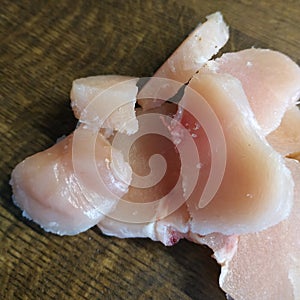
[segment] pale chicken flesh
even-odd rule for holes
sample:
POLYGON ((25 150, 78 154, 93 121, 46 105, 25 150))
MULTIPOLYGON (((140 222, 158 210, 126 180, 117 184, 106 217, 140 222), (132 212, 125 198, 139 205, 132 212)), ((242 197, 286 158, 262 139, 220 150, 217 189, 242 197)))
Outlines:
MULTIPOLYGON (((152 77, 163 78, 168 78, 172 82, 160 86, 160 99, 154 98, 150 101, 141 97, 138 102, 144 110, 146 110, 160 106, 163 102, 161 99, 165 100, 175 95, 178 91, 178 87, 172 83, 174 81, 182 84, 187 83, 196 72, 225 45, 229 38, 229 30, 220 12, 217 12, 206 17, 207 21, 202 24, 199 24, 195 29, 155 73, 152 77)), ((157 88, 156 84, 150 79, 143 88, 143 90, 156 90, 157 88)))
POLYGON ((299 67, 287 56, 279 52, 266 49, 258 49, 252 48, 232 53, 225 53, 220 58, 208 62, 204 69, 208 69, 220 73, 226 73, 232 75, 241 81, 244 90, 255 116, 265 135, 267 135, 278 127, 283 116, 286 110, 294 106, 300 95, 300 87, 299 85, 300 71, 299 67))
POLYGON ((220 285, 222 289, 235 299, 251 300, 254 299, 264 299, 268 300, 279 299, 299 299, 300 275, 300 247, 298 235, 298 229, 300 222, 299 214, 300 206, 300 166, 299 162, 300 142, 300 134, 299 130, 300 118, 300 110, 296 106, 286 112, 279 127, 267 137, 273 147, 285 157, 290 157, 286 159, 286 165, 291 171, 295 182, 294 193, 294 204, 290 216, 282 222, 268 229, 259 232, 237 236, 225 236, 217 234, 213 234, 205 236, 193 235, 190 240, 207 245, 213 249, 215 258, 221 266, 220 285))
POLYGON ((299 221, 299 205, 300 113, 295 104, 300 94, 300 68, 285 55, 271 50, 252 49, 226 54, 215 60, 210 60, 229 39, 228 28, 219 12, 207 17, 207 22, 197 27, 145 85, 139 92, 136 78, 112 75, 83 78, 74 81, 71 92, 72 108, 80 123, 73 133, 49 149, 25 159, 13 170, 11 182, 14 202, 24 211, 24 216, 32 219, 48 231, 59 234, 77 234, 97 224, 103 233, 120 237, 147 237, 171 246, 183 238, 211 247, 215 258, 222 266, 220 286, 235 299, 298 299, 300 295, 300 247, 297 236, 299 221), (175 95, 181 87, 184 91, 179 103, 164 102, 175 95), (137 98, 142 108, 135 108, 137 98), (160 83, 154 78, 165 78, 160 83))
POLYGON ((299 195, 300 169, 299 162, 290 160, 287 165, 292 172, 296 184, 295 191, 294 206, 291 214, 288 219, 266 230, 259 232, 239 236, 238 249, 221 276, 220 281, 221 288, 235 299, 264 299, 268 300, 279 299, 299 299, 300 295, 300 247, 298 230, 300 222, 299 212, 300 208, 300 193, 299 195))
MULTIPOLYGON (((269 227, 286 218, 289 214, 293 198, 293 180, 280 155, 265 140, 250 108, 245 94, 239 81, 235 78, 228 74, 204 74, 200 72, 194 76, 188 86, 197 91, 209 104, 220 121, 226 143, 227 154, 225 171, 219 188, 209 203, 201 209, 198 203, 202 193, 203 183, 210 165, 203 142, 203 135, 195 136, 195 141, 199 149, 200 160, 203 164, 197 185, 187 202, 192 219, 191 224, 191 231, 203 235, 217 232, 229 235, 258 231, 269 227)), ((189 111, 197 112, 199 97, 194 97, 185 93, 181 104, 185 108, 189 107, 189 111)), ((183 122, 190 122, 186 118, 183 122)))
POLYGON ((106 76, 94 76, 86 78, 81 78, 74 81, 72 87, 70 95, 71 105, 75 115, 81 122, 94 127, 103 128, 110 130, 115 130, 129 134, 135 133, 138 129, 138 123, 135 117, 134 106, 135 108, 136 97, 138 89, 136 85, 138 79, 124 76, 112 75, 108 75, 106 76), (115 87, 117 84, 118 88, 115 87))
MULTIPOLYGON (((112 157, 110 144, 101 134, 95 133, 80 126, 72 134, 48 149, 29 157, 16 166, 12 174, 11 184, 13 189, 15 204, 23 210, 23 214, 38 223, 47 231, 62 235, 73 235, 86 230, 95 225, 116 205, 116 200, 128 191, 128 186, 113 171, 111 167, 112 157), (95 167, 92 160, 94 154, 98 164, 95 167), (95 177, 99 171, 102 181, 95 177), (73 163, 75 158, 78 162, 75 166, 73 163)), ((118 155, 123 169, 122 176, 127 178, 128 183, 131 179, 131 168, 126 162, 122 161, 122 155, 118 155)))

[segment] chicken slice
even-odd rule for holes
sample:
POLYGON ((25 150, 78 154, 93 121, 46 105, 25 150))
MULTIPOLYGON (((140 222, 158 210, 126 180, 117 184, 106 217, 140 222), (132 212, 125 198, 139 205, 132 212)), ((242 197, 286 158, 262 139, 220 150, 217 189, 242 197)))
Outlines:
POLYGON ((113 209, 117 201, 129 189, 126 183, 131 181, 131 170, 129 165, 123 161, 121 154, 114 157, 123 168, 121 176, 114 171, 111 166, 112 160, 111 146, 103 136, 80 126, 73 134, 46 150, 29 157, 16 166, 12 173, 11 183, 13 190, 15 204, 24 211, 24 215, 36 222, 47 231, 62 235, 72 235, 86 230, 98 223, 107 213, 113 209))
POLYGON ((105 128, 111 130, 115 130, 129 134, 135 133, 138 129, 138 123, 135 116, 135 110, 136 96, 139 88, 136 86, 138 79, 126 76, 112 75, 101 75, 84 78, 74 80, 70 95, 72 108, 76 117, 83 123, 98 127, 99 128, 105 128))
MULTIPOLYGON (((195 29, 155 73, 153 77, 170 79, 170 83, 162 87, 160 93, 163 97, 160 99, 142 99, 142 95, 139 96, 139 100, 138 102, 142 107, 145 110, 160 106, 163 101, 161 99, 165 100, 175 95, 178 91, 178 86, 171 81, 175 81, 182 84, 187 83, 192 76, 214 55, 218 53, 221 48, 225 45, 229 38, 229 30, 220 12, 216 12, 206 17, 207 21, 195 28, 195 29)), ((156 90, 156 83, 151 81, 151 78, 141 91, 145 89, 150 90, 156 90)))
POLYGON ((243 235, 239 237, 238 249, 234 257, 230 263, 226 272, 220 279, 220 285, 223 290, 236 300, 265 299, 265 300, 282 299, 290 300, 295 299, 299 299, 300 295, 300 247, 298 229, 300 222, 299 209, 300 211, 300 191, 299 187, 300 177, 300 166, 298 162, 293 160, 286 162, 292 173, 296 184, 295 191, 294 205, 291 214, 288 219, 264 231, 251 234, 243 235))
MULTIPOLYGON (((189 84, 190 89, 186 89, 185 94, 181 101, 181 107, 191 113, 182 115, 182 122, 192 128, 196 121, 204 124, 203 111, 203 104, 206 100, 219 120, 225 138, 227 151, 225 172, 221 184, 216 183, 214 194, 206 194, 207 199, 202 199, 213 161, 222 155, 223 148, 219 147, 208 149, 206 138, 201 127, 193 138, 199 150, 199 159, 201 166, 196 188, 187 202, 191 216, 191 232, 203 235, 218 232, 226 235, 239 234, 258 231, 278 223, 289 216, 293 198, 293 179, 282 158, 268 143, 261 132, 248 103, 247 98, 239 81, 230 75, 200 72, 193 77, 189 84), (206 206, 202 205, 202 200, 206 206)), ((215 141, 210 127, 204 128, 212 146, 215 141)), ((208 124, 212 123, 211 117, 207 114, 208 124)), ((189 177, 183 178, 184 183, 189 181, 189 177)), ((181 144, 185 142, 185 136, 183 136, 181 144)), ((218 168, 217 164, 214 168, 218 168)))
POLYGON ((297 64, 285 55, 279 52, 266 49, 256 49, 252 48, 232 53, 225 53, 219 58, 208 62, 205 68, 220 73, 227 73, 232 75, 240 80, 242 84, 252 109, 259 124, 262 128, 265 135, 267 135, 278 127, 283 116, 286 110, 294 106, 300 95, 300 69, 297 64))
MULTIPOLYGON (((300 297, 299 290, 300 266, 299 262, 300 252, 300 244, 296 242, 298 239, 295 229, 290 230, 289 228, 296 228, 300 220, 298 213, 300 204, 300 196, 299 179, 300 165, 295 161, 287 161, 287 166, 292 170, 292 174, 295 182, 294 205, 290 216, 285 221, 274 226, 269 229, 254 234, 225 236, 219 233, 213 233, 205 236, 201 236, 197 234, 189 234, 188 239, 194 242, 206 245, 212 249, 214 253, 213 257, 221 265, 220 286, 236 300, 259 299, 297 299, 300 297), (263 264, 264 268, 260 268, 260 264, 263 264)), ((293 107, 285 113, 280 125, 277 129, 267 136, 268 141, 273 145, 278 152, 285 156, 299 160, 296 153, 300 153, 300 111, 298 107, 293 107)))
MULTIPOLYGON (((136 237, 147 237, 169 246, 174 244, 188 232, 189 228, 188 224, 189 218, 183 195, 182 184, 179 176, 180 172, 180 163, 177 151, 171 139, 171 136, 162 118, 168 116, 172 117, 176 113, 177 105, 168 103, 164 103, 161 107, 147 111, 144 115, 143 110, 137 109, 139 125, 139 130, 136 134, 132 136, 133 142, 130 141, 130 145, 129 162, 133 172, 133 179, 129 188, 128 193, 122 197, 126 202, 126 207, 116 207, 116 211, 120 211, 119 215, 115 212, 111 215, 101 220, 98 225, 104 234, 116 236, 121 238, 136 237), (154 155, 160 155, 165 162, 165 164, 158 159, 158 164, 152 166, 151 170, 151 158, 155 159, 154 155), (149 171, 158 179, 157 182, 151 182, 153 178, 149 178, 149 171), (159 173, 165 169, 162 179, 159 173), (147 187, 141 186, 142 182, 147 183, 147 187), (136 204, 131 211, 130 204, 136 204), (134 179, 137 173, 139 178, 134 179), (158 203, 150 207, 151 204, 158 203)), ((118 144, 113 140, 114 146, 123 150, 127 148, 126 143, 128 137, 122 136, 118 144)))
MULTIPOLYGON (((256 233, 237 236, 225 236, 215 233, 205 236, 193 235, 191 240, 197 242, 202 243, 210 247, 214 252, 214 257, 221 266, 220 286, 236 300, 243 299, 294 299, 299 299, 299 283, 300 270, 299 266, 300 246, 296 232, 297 225, 300 221, 298 212, 299 208, 300 191, 299 187, 300 165, 295 161, 287 160, 286 163, 291 171, 295 182, 294 204, 290 216, 284 221, 266 230, 256 233), (265 268, 260 268, 262 264, 265 268)), ((293 107, 285 113, 280 126, 267 137, 272 146, 284 156, 290 153, 299 153, 300 149, 300 134, 299 130, 300 118, 300 112, 298 107, 293 107)))

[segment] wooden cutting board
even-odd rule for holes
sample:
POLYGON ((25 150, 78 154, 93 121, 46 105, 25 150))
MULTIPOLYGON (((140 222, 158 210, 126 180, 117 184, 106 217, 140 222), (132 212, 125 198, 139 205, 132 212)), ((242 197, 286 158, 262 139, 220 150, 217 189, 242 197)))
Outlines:
POLYGON ((27 156, 51 146, 59 137, 72 131, 76 124, 69 105, 69 92, 73 79, 98 74, 120 74, 136 76, 150 76, 197 24, 203 21, 208 14, 220 10, 231 28, 231 38, 224 51, 237 50, 252 46, 267 47, 282 51, 300 64, 300 2, 296 0, 276 1, 253 1, 247 0, 207 1, 203 0, 185 1, 78 1, 74 0, 56 1, 14 1, 2 0, 0 7, 0 71, 1 75, 0 98, 0 203, 0 299, 225 299, 225 295, 218 287, 219 266, 210 258, 211 252, 206 248, 184 241, 170 248, 146 239, 133 239, 123 240, 105 236, 95 227, 74 237, 62 237, 46 233, 35 224, 22 217, 20 210, 12 204, 9 180, 13 167, 27 156))

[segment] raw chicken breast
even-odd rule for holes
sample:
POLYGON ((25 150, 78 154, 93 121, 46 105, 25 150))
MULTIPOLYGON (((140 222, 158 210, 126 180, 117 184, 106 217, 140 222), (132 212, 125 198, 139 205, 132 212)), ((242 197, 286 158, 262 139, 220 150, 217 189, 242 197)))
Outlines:
POLYGON ((299 84, 300 72, 298 66, 283 54, 271 50, 252 49, 226 54, 214 61, 208 61, 228 40, 228 28, 219 12, 206 17, 208 21, 196 28, 154 75, 159 81, 151 78, 138 93, 139 103, 143 109, 135 109, 138 79, 112 75, 83 78, 73 81, 71 96, 73 110, 80 123, 74 133, 47 150, 27 158, 14 169, 11 180, 15 203, 23 210, 23 214, 41 225, 45 230, 60 234, 76 234, 96 224, 106 234, 121 237, 147 237, 171 246, 182 238, 211 247, 215 257, 222 267, 220 282, 222 288, 235 299, 300 299, 300 247, 296 230, 299 226, 300 168, 297 160, 286 161, 296 182, 295 190, 293 178, 281 155, 300 160, 299 110, 291 108, 280 122, 286 110, 293 106, 299 95, 299 84), (176 94, 181 87, 183 96, 178 105, 163 102, 176 94), (294 195, 295 202, 290 215, 294 195))
MULTIPOLYGON (((71 95, 72 105, 76 116, 84 123, 95 128, 107 128, 111 130, 116 130, 130 134, 136 132, 137 128, 137 123, 134 114, 134 104, 137 88, 130 83, 131 79, 117 76, 97 76, 84 79, 76 80, 73 84, 71 95), (108 97, 112 104, 107 108, 107 105, 103 106, 103 101, 107 100, 108 97), (118 84, 118 88, 114 88, 115 84, 118 84), (127 123, 125 127, 122 127, 123 123, 127 123), (103 107, 107 110, 103 113, 103 107), (128 124, 129 120, 134 122, 128 124), (120 110, 121 106, 125 108, 120 110)), ((208 17, 208 21, 203 25, 196 29, 194 33, 190 36, 189 41, 178 50, 176 56, 169 60, 170 66, 169 70, 176 75, 181 67, 183 76, 187 77, 180 80, 183 82, 187 81, 197 69, 201 66, 224 45, 228 38, 228 29, 224 22, 220 13, 216 13, 208 17), (175 58, 185 53, 189 49, 193 54, 190 58, 194 59, 196 56, 201 58, 191 64, 188 59, 183 63, 179 60, 176 62, 175 58), (175 73, 173 71, 173 64, 178 69, 175 73), (211 32, 215 32, 214 38, 210 36, 211 32), (198 42, 201 37, 201 43, 198 42), (196 49, 193 45, 197 45, 196 49)), ((28 187, 21 171, 27 169, 27 164, 23 163, 25 168, 16 168, 12 177, 12 183, 16 201, 22 208, 22 198, 18 193, 18 189, 25 191, 28 187), (18 184, 15 182, 18 177, 18 184)), ((39 219, 23 205, 29 215, 47 229, 61 233, 73 234, 67 230, 59 228, 52 228, 49 224, 44 222, 43 217, 39 219)), ((139 190, 131 188, 131 192, 127 198, 135 198, 131 195, 138 195, 139 190)), ((50 161, 48 167, 57 166, 57 161, 50 161)), ((53 148, 57 149, 57 160, 59 159, 58 151, 62 151, 62 147, 54 146, 53 148)), ((166 65, 161 69, 167 77, 166 65)), ((40 154, 41 160, 47 157, 40 154)), ((34 173, 34 167, 32 166, 31 172, 34 173)), ((32 157, 28 163, 34 161, 32 157)), ((43 162, 47 165, 47 159, 43 162)), ((161 193, 160 189, 155 190, 161 193)), ((72 200, 69 203, 77 202, 72 200)), ((30 199, 30 190, 28 193, 30 199)), ((61 157, 62 161, 65 158, 61 157)), ((114 208, 116 203, 113 203, 114 208)), ((80 229, 73 229, 75 231, 80 229)))
MULTIPOLYGON (((299 214, 300 186, 299 188, 300 176, 300 166, 297 160, 286 160, 286 164, 292 172, 295 183, 294 204, 290 216, 284 221, 266 230, 260 232, 238 236, 221 236, 217 233, 201 237, 193 235, 191 240, 197 242, 207 245, 214 251, 214 256, 218 263, 222 266, 220 278, 220 286, 236 300, 259 299, 297 299, 300 297, 299 290, 300 266, 299 262, 300 256, 300 245, 298 242, 297 228, 300 221, 299 214), (239 240, 238 247, 236 247, 238 238, 239 240)), ((268 139, 278 152, 285 156, 289 153, 299 153, 300 149, 300 134, 299 130, 300 118, 300 112, 298 107, 293 107, 285 113, 280 126, 268 136, 268 139)))
POLYGON ((75 116, 82 122, 100 128, 104 128, 132 134, 138 130, 138 123, 135 117, 135 106, 138 89, 136 84, 139 79, 125 76, 111 75, 103 75, 101 76, 95 76, 77 79, 73 81, 72 89, 70 95, 71 103, 75 116))
POLYGON ((75 81, 71 92, 75 114, 82 119, 83 124, 76 129, 73 134, 58 143, 49 149, 34 155, 26 159, 15 168, 12 174, 11 184, 13 189, 15 203, 23 210, 25 215, 41 225, 44 229, 61 235, 65 234, 72 235, 86 230, 95 225, 116 206, 119 199, 128 191, 128 187, 131 181, 131 168, 123 159, 121 152, 116 149, 112 150, 111 144, 97 131, 101 127, 112 131, 116 129, 132 134, 138 127, 134 108, 137 89, 136 85, 137 79, 120 76, 99 76, 80 79, 75 81), (106 113, 111 110, 113 115, 106 118, 102 108, 104 96, 110 99, 111 106, 106 106, 106 113), (95 120, 92 113, 105 118, 95 120))
POLYGON ((224 54, 219 58, 208 62, 205 68, 221 73, 228 73, 239 79, 242 83, 245 92, 248 98, 251 107, 259 124, 262 128, 265 135, 271 132, 277 128, 286 110, 294 105, 300 95, 300 69, 297 64, 285 55, 279 52, 266 49, 256 49, 252 48, 237 52, 224 54))
MULTIPOLYGON (((214 232, 222 233, 227 235, 253 232, 264 229, 277 223, 286 218, 289 214, 293 198, 293 179, 282 158, 268 143, 261 133, 247 100, 240 82, 229 74, 204 73, 200 72, 193 77, 188 86, 202 96, 198 97, 187 89, 180 105, 188 111, 193 113, 197 120, 201 121, 202 106, 200 101, 206 101, 210 105, 220 122, 225 137, 227 152, 225 173, 219 188, 209 203, 204 208, 200 201, 207 203, 207 199, 201 199, 205 184, 213 161, 208 153, 207 147, 203 141, 203 134, 195 135, 195 142, 199 151, 201 167, 197 187, 187 202, 192 219, 191 224, 191 232, 204 235, 214 232)), ((183 124, 188 123, 192 129, 195 120, 189 115, 183 115, 183 124)), ((218 153, 215 157, 219 157, 223 153, 218 153)), ((183 181, 189 181, 187 176, 183 181)), ((219 152, 221 148, 213 150, 219 152)), ((183 138, 182 143, 186 142, 183 138)))
POLYGON ((121 171, 121 176, 112 169, 111 164, 112 159, 111 146, 102 135, 80 126, 75 132, 47 150, 36 154, 26 159, 16 166, 12 174, 11 183, 14 195, 14 201, 24 212, 24 216, 34 220, 47 231, 62 235, 72 235, 84 231, 98 223, 104 215, 113 209, 118 199, 127 192, 128 187, 126 183, 131 181, 131 169, 122 159, 122 155, 114 156, 114 160, 118 160, 123 167, 121 171), (97 166, 93 165, 96 160, 97 166))
POLYGON ((296 184, 293 210, 288 219, 275 226, 264 231, 251 234, 243 235, 239 237, 238 249, 228 268, 220 279, 220 284, 221 288, 236 300, 243 300, 262 299, 267 300, 280 299, 291 300, 300 298, 300 251, 299 234, 298 229, 300 225, 300 218, 299 214, 300 206, 300 189, 299 185, 300 181, 300 167, 299 162, 290 160, 287 164, 291 171, 296 184))
MULTIPOLYGON (((188 82, 191 77, 214 55, 218 53, 221 48, 225 45, 229 38, 229 30, 220 12, 217 12, 206 17, 207 21, 195 28, 195 29, 184 41, 167 60, 155 73, 153 76, 160 78, 166 78, 183 84, 188 82)), ((155 107, 160 106, 162 102, 160 99, 139 99, 138 103, 146 110, 155 107)), ((164 95, 162 99, 167 99, 175 95, 178 91, 177 86, 172 84, 161 87, 165 91, 159 93, 164 95)), ((156 85, 153 88, 151 80, 142 88, 151 90, 156 89, 156 85)))
MULTIPOLYGON (((190 81, 189 87, 195 90, 199 94, 195 94, 187 89, 180 103, 181 107, 195 114, 196 119, 184 111, 181 117, 181 123, 192 129, 197 122, 203 122, 203 106, 200 101, 207 101, 220 121, 225 138, 227 152, 225 173, 219 189, 215 191, 210 202, 204 207, 199 207, 199 203, 210 172, 212 164, 209 141, 200 125, 188 134, 194 134, 194 140, 199 151, 200 171, 196 189, 187 201, 188 213, 183 205, 168 218, 158 218, 156 222, 133 224, 113 220, 103 219, 98 225, 106 234, 115 235, 120 237, 133 236, 149 237, 155 240, 159 240, 166 244, 171 244, 168 234, 163 232, 173 232, 170 236, 183 237, 188 234, 205 235, 216 232, 228 235, 251 232, 267 228, 285 219, 289 214, 293 197, 293 180, 280 155, 274 151, 265 139, 260 128, 257 124, 241 85, 239 81, 232 76, 213 73, 201 72, 190 81), (160 235, 156 232, 150 231, 160 228, 160 235), (181 221, 179 215, 185 216, 181 221)), ((133 170, 142 165, 149 160, 150 153, 167 152, 171 161, 177 162, 177 158, 172 156, 170 150, 175 145, 167 146, 160 137, 147 137, 149 144, 142 140, 134 145, 134 149, 130 163, 133 170)), ((150 190, 150 197, 147 196, 147 190, 131 188, 125 196, 133 202, 150 201, 162 196, 156 186, 150 190)), ((191 172, 197 165, 185 163, 181 167, 180 173, 182 186, 186 187, 191 181, 191 172)), ((179 178, 175 170, 167 175, 168 181, 164 182, 164 190, 167 191, 166 187, 179 178)), ((178 147, 186 142, 186 135, 177 134, 178 128, 176 127, 170 131, 180 140, 175 143, 178 147)), ((184 204, 183 190, 179 190, 176 194, 176 200, 181 197, 180 202, 184 204)), ((228 242, 236 241, 236 237, 223 237, 228 242)), ((184 153, 194 161, 193 153, 184 153)), ((162 206, 156 209, 162 211, 166 208, 162 206)), ((231 247, 231 256, 235 247, 231 247)), ((217 151, 223 149, 219 145, 217 151)), ((212 124, 212 117, 208 120, 212 124)), ((161 109, 151 110, 157 112, 161 109)), ((164 122, 160 126, 166 126, 164 122)))
MULTIPOLYGON (((164 103, 160 108, 152 109, 145 113, 141 110, 137 109, 139 125, 139 131, 131 137, 133 142, 130 141, 130 145, 129 162, 133 172, 131 184, 128 191, 123 197, 124 200, 128 201, 132 204, 137 204, 131 211, 127 211, 131 205, 127 202, 125 207, 116 208, 121 214, 114 213, 110 216, 101 220, 98 225, 103 233, 123 238, 128 237, 147 237, 153 240, 160 241, 166 245, 173 245, 188 232, 188 223, 189 217, 183 196, 182 184, 179 176, 180 172, 180 162, 178 154, 172 142, 170 134, 161 117, 172 116, 176 113, 177 106, 169 103, 164 103), (152 155, 161 155, 160 160, 156 160, 159 165, 151 163, 151 159, 158 159, 152 155), (152 172, 153 178, 149 177, 149 167, 152 172), (160 178, 160 173, 166 168, 162 178, 160 178), (142 186, 143 182, 149 184, 146 188, 142 186), (154 178, 159 179, 157 182, 151 182, 154 178), (151 132, 145 134, 148 129, 151 132), (153 203, 152 208, 148 205, 153 203), (161 159, 165 161, 165 166, 161 159)), ((121 136, 117 145, 114 139, 113 145, 124 149, 128 140, 128 136, 121 136)))
POLYGON ((184 83, 188 82, 195 72, 199 69, 214 55, 218 53, 221 48, 225 45, 229 38, 229 30, 223 19, 221 12, 217 12, 206 17, 207 21, 197 27, 184 41, 167 60, 155 73, 154 76, 157 77, 167 78, 184 83))

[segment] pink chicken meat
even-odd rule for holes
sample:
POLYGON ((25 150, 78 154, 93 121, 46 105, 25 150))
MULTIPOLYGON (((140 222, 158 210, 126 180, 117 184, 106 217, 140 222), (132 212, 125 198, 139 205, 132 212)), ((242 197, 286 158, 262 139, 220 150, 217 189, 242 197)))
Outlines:
MULTIPOLYGON (((238 250, 220 280, 220 287, 235 299, 285 299, 299 299, 300 295, 300 248, 298 228, 300 224, 300 217, 299 213, 300 209, 300 168, 299 161, 295 159, 288 159, 287 164, 292 173, 295 183, 295 199, 292 212, 288 219, 266 230, 256 233, 243 235, 239 237, 238 250)), ((292 111, 287 111, 280 127, 274 133, 279 139, 272 138, 272 145, 284 155, 293 154, 295 150, 300 151, 300 137, 298 127, 292 127, 294 123, 300 124, 300 113, 299 109, 295 107, 292 111), (284 137, 279 133, 285 131, 284 137)))
MULTIPOLYGON (((182 223, 183 232, 175 229, 179 225, 168 223, 166 227, 178 236, 185 236, 189 227, 191 232, 203 235, 215 232, 226 234, 233 234, 250 232, 266 228, 277 223, 288 215, 292 198, 293 181, 280 155, 270 147, 260 132, 239 81, 229 75, 210 74, 206 73, 197 75, 189 84, 208 101, 215 112, 222 121, 222 126, 227 144, 227 165, 222 184, 218 192, 209 205, 201 209, 197 207, 202 190, 203 183, 205 183, 210 169, 210 156, 205 154, 209 148, 201 130, 196 130, 199 136, 195 137, 198 149, 202 149, 200 160, 204 164, 199 180, 198 187, 188 200, 188 212, 183 212, 187 207, 183 205, 178 212, 173 214, 187 215, 182 223), (277 186, 277 191, 269 187, 273 184, 277 186), (255 158, 258 163, 254 165, 251 163, 255 158), (264 171, 258 166, 265 164, 264 171), (235 98, 239 99, 239 106, 235 102, 235 98), (224 104, 227 108, 227 114, 223 108, 224 104), (240 128, 234 133, 232 128, 240 128), (225 82, 228 90, 223 88, 225 82), (265 218, 266 213, 270 216, 265 218)), ((142 224, 124 223, 110 219, 102 219, 98 226, 107 234, 115 235, 125 238, 129 231, 134 237, 140 232, 142 237, 146 236, 155 239, 155 232, 147 232, 142 228, 157 228, 149 223, 142 224), (135 227, 136 233, 132 233, 135 227)), ((129 163, 134 170, 144 161, 148 161, 151 152, 158 153, 167 147, 160 137, 154 136, 149 145, 142 142, 133 146, 138 149, 129 163)), ((182 107, 191 110, 196 110, 199 94, 193 96, 186 94, 182 100, 182 107)), ((134 201, 140 201, 147 198, 147 192, 130 187, 128 193, 124 196, 134 201)), ((174 179, 172 173, 167 175, 168 181, 164 183, 164 187, 173 180, 176 180, 177 174, 173 173, 174 179)), ((150 192, 152 198, 159 198, 160 189, 152 190, 150 192)), ((175 154, 168 150, 168 155, 171 161, 176 161, 175 154)), ((183 116, 183 123, 193 122, 187 118, 183 116)), ((162 241, 169 244, 166 237, 160 235, 162 241)), ((186 178, 181 179, 188 181, 190 173, 186 171, 186 178)), ((181 143, 185 143, 183 135, 181 143)), ((181 190, 175 195, 179 197, 181 190)), ((157 224, 161 224, 159 216, 157 224)), ((164 219, 162 223, 167 224, 164 219)), ((163 121, 160 126, 164 126, 163 121)))
POLYGON ((72 109, 73 109, 75 117, 77 118, 83 123, 91 125, 95 127, 104 128, 110 130, 115 130, 129 134, 132 134, 138 130, 138 123, 135 117, 135 111, 134 109, 136 100, 137 88, 136 84, 139 79, 124 76, 112 75, 105 76, 94 76, 86 78, 81 78, 74 81, 72 87, 70 95, 72 109), (116 86, 119 88, 110 88, 116 86), (127 126, 123 126, 125 122, 127 126))
MULTIPOLYGON (((152 77, 163 78, 167 78, 182 84, 187 83, 196 72, 225 45, 229 38, 229 30, 220 12, 215 13, 207 16, 207 21, 202 24, 199 24, 195 29, 155 73, 152 77)), ((161 100, 154 97, 151 102, 141 96, 138 102, 144 110, 146 110, 160 106, 163 102, 161 99, 167 99, 175 95, 178 91, 178 87, 171 82, 159 87, 160 89, 161 100)), ((143 89, 145 93, 146 90, 156 90, 157 88, 156 84, 150 79, 143 89)))
POLYGON ((73 82, 71 94, 72 108, 80 123, 74 133, 47 150, 27 158, 14 169, 11 181, 15 203, 24 211, 24 215, 34 220, 46 230, 59 234, 76 234, 98 224, 103 233, 120 237, 147 237, 172 246, 182 238, 211 247, 215 258, 222 266, 219 286, 235 299, 273 299, 279 296, 283 299, 298 299, 300 295, 300 245, 297 241, 297 225, 299 221, 299 180, 300 134, 299 130, 300 114, 295 104, 300 94, 300 68, 283 54, 270 50, 252 49, 226 54, 215 60, 208 61, 228 40, 228 28, 219 12, 207 17, 207 22, 197 27, 167 61, 158 70, 154 76, 174 81, 161 81, 161 86, 153 78, 138 92, 136 78, 113 75, 82 78, 73 82), (188 84, 179 103, 166 103, 186 82, 188 84), (216 188, 212 191, 208 189, 211 176, 219 177, 214 171, 218 167, 222 176, 215 182, 216 188), (204 115, 205 104, 212 111, 219 130, 214 129, 212 119, 204 115), (153 180, 153 176, 161 173, 163 165, 167 172, 152 186, 142 185, 153 180), (128 145, 128 141, 133 141, 129 154, 123 151, 128 145), (143 210, 144 216, 138 209, 151 203, 151 209, 143 210), (154 160, 153 154, 159 155, 164 159, 154 160), (135 108, 136 97, 142 108, 135 108), (152 101, 143 97, 153 93, 152 101), (154 129, 163 134, 159 135, 149 131, 154 129), (265 268, 262 273, 260 266, 263 262, 265 268), (146 118, 156 116, 151 122, 146 118), (226 163, 222 162, 222 157, 226 157, 226 163))
POLYGON ((122 130, 120 112, 116 109, 121 107, 123 113, 122 117, 130 120, 125 130, 131 133, 137 130, 137 122, 132 104, 137 94, 136 79, 129 79, 132 83, 128 84, 128 78, 121 78, 117 92, 109 90, 102 94, 103 90, 95 90, 96 83, 100 80, 102 88, 106 88, 111 84, 115 83, 118 76, 109 77, 104 79, 92 77, 74 81, 73 88, 77 94, 72 106, 78 111, 88 112, 81 114, 83 118, 82 123, 73 133, 47 150, 36 154, 24 160, 13 171, 11 180, 14 196, 14 202, 23 210, 25 215, 41 225, 45 230, 59 234, 76 234, 86 230, 95 225, 116 205, 117 199, 121 197, 127 192, 131 177, 131 168, 123 159, 122 154, 116 149, 113 156, 111 145, 104 135, 98 133, 97 126, 102 126, 105 134, 108 128, 111 133, 116 127, 122 130), (110 106, 106 107, 106 111, 96 106, 91 105, 91 109, 86 109, 87 104, 97 104, 103 100, 103 95, 108 96, 111 102, 110 106), (115 111, 116 120, 111 120, 111 111, 115 111), (99 111, 99 117, 95 119, 93 113, 99 111), (96 102, 91 101, 96 93, 98 97, 96 102), (96 174, 100 174, 102 185, 98 183, 99 176, 96 174), (87 98, 86 103, 82 100, 84 94, 87 98))
MULTIPOLYGON (((110 186, 114 195, 118 195, 120 197, 127 192, 128 188, 123 181, 119 179, 109 167, 111 160, 111 147, 107 140, 99 133, 96 138, 89 130, 85 130, 80 126, 74 133, 47 150, 34 155, 26 159, 15 168, 12 174, 11 183, 13 187, 14 197, 14 201, 23 211, 24 216, 28 217, 38 223, 47 231, 62 235, 72 235, 86 230, 98 223, 115 205, 115 197, 112 196, 102 188, 102 194, 97 191, 102 187, 94 179, 94 173, 87 169, 90 164, 90 153, 88 145, 94 140, 96 149, 95 153, 98 163, 97 168, 102 177, 106 187, 110 186), (81 141, 77 148, 79 160, 77 166, 77 173, 74 172, 74 167, 72 158, 74 154, 73 149, 74 135, 76 135, 76 139, 81 141), (86 185, 83 185, 82 179, 77 175, 81 173, 90 182, 86 185)), ((130 181, 131 173, 131 167, 122 161, 124 169, 122 174, 130 181)), ((118 159, 122 160, 121 154, 118 159)))
POLYGON ((278 127, 285 111, 293 106, 300 95, 299 79, 300 75, 299 67, 288 57, 280 52, 272 51, 268 49, 258 49, 252 48, 233 53, 225 53, 220 58, 208 62, 205 67, 216 72, 230 74, 239 79, 241 82, 255 116, 265 135, 267 135, 278 127))

